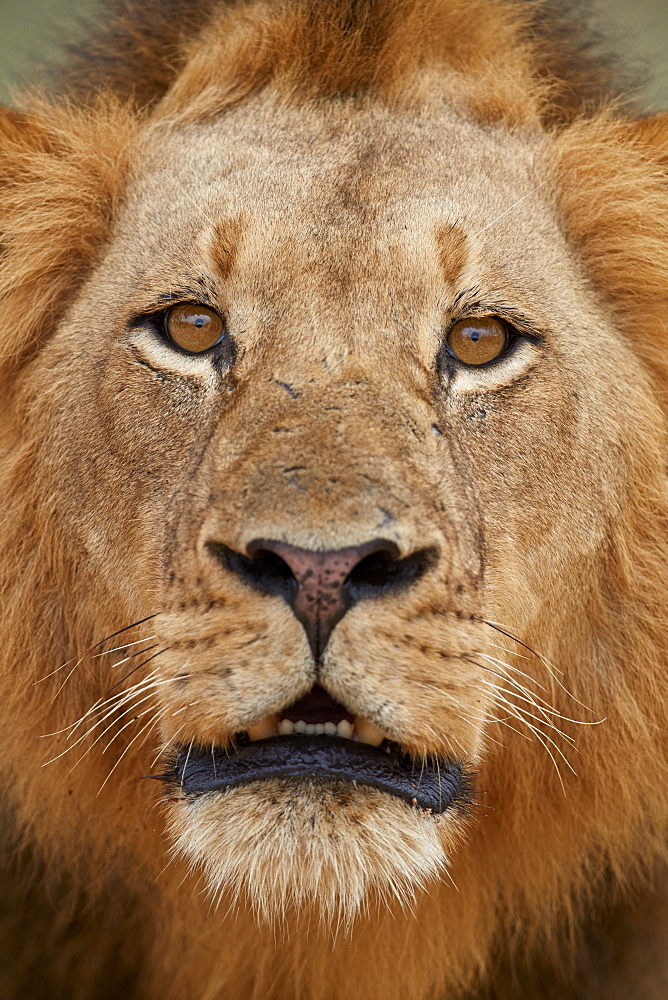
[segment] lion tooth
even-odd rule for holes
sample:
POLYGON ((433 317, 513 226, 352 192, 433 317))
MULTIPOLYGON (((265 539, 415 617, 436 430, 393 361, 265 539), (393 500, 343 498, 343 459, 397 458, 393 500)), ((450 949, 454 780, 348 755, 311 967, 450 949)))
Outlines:
POLYGON ((339 737, 347 739, 351 739, 353 734, 353 726, 347 720, 343 720, 338 723, 337 729, 337 733, 339 737))
POLYGON ((358 740, 374 746, 379 746, 385 738, 385 734, 376 726, 368 720, 356 715, 354 723, 355 734, 358 740))
POLYGON ((247 729, 248 734, 250 741, 257 741, 269 738, 276 735, 278 719, 276 715, 268 715, 247 729))
POLYGON ((331 721, 324 723, 307 723, 302 720, 293 722, 273 714, 265 717, 254 724, 247 730, 249 738, 253 742, 270 738, 276 735, 290 735, 294 734, 323 736, 337 736, 347 739, 354 739, 376 747, 384 741, 385 735, 379 728, 362 716, 355 716, 354 725, 347 720, 341 720, 338 725, 331 721))
POLYGON ((324 723, 306 723, 303 719, 293 723, 290 719, 279 719, 279 716, 273 714, 265 717, 249 727, 247 731, 250 740, 254 742, 270 738, 276 735, 290 735, 294 734, 323 736, 336 736, 347 739, 354 739, 377 747, 385 740, 385 735, 380 729, 364 717, 356 716, 353 725, 347 720, 341 720, 338 725, 331 721, 324 723))

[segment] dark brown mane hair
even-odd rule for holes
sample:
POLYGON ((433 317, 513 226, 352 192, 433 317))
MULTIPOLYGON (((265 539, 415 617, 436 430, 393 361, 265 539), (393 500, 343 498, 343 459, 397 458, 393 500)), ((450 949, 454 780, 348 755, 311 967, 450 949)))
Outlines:
POLYGON ((99 24, 92 27, 82 44, 67 46, 63 67, 54 73, 58 90, 83 103, 102 90, 138 107, 147 107, 162 99, 181 74, 193 49, 200 53, 199 82, 203 82, 202 65, 228 29, 236 38, 227 42, 228 64, 210 60, 220 77, 234 76, 248 88, 261 86, 270 76, 290 71, 303 88, 305 79, 323 96, 381 92, 385 88, 397 93, 413 71, 432 62, 461 72, 486 63, 503 76, 502 66, 513 71, 515 86, 537 101, 539 114, 546 123, 562 123, 613 98, 631 108, 634 83, 632 72, 613 54, 593 24, 588 2, 567 0, 357 0, 199 0, 107 0, 99 24), (210 36, 214 20, 220 27, 210 36))

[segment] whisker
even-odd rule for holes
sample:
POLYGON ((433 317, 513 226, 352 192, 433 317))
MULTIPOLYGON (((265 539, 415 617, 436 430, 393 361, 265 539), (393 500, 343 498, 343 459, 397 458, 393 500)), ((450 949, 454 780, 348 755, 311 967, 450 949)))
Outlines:
POLYGON ((124 725, 119 728, 106 745, 102 749, 101 753, 104 754, 108 751, 113 742, 118 738, 123 731, 145 715, 151 713, 155 716, 156 711, 154 706, 149 706, 148 708, 137 714, 132 716, 124 725))
POLYGON ((543 663, 555 682, 564 692, 569 697, 584 709, 592 714, 596 714, 593 709, 583 703, 571 692, 566 687, 556 674, 558 673, 563 675, 563 671, 558 668, 553 664, 543 655, 533 649, 517 637, 507 630, 500 624, 481 618, 475 617, 474 620, 481 622, 500 632, 529 651, 543 663))
MULTIPOLYGON (((167 862, 157 875, 156 874, 155 880, 156 882, 164 873, 176 859, 178 855, 174 852, 172 853, 167 862)), ((159 802, 155 805, 160 805, 161 803, 159 802)))
MULTIPOLYGON (((77 668, 85 657, 84 656, 74 664, 74 666, 70 670, 65 677, 63 681, 56 691, 52 699, 52 704, 57 699, 61 692, 72 676, 77 668)), ((39 681, 35 683, 41 683, 39 681)), ((58 672, 54 671, 53 673, 58 672)))
MULTIPOLYGON (((557 761, 544 740, 542 735, 535 730, 530 724, 526 723, 532 731, 534 731, 537 739, 543 746, 550 758, 554 766, 564 796, 566 796, 566 791, 557 761)), ((571 769, 575 775, 575 772, 569 763, 570 770, 571 769)), ((545 739, 549 739, 547 736, 545 739)))
MULTIPOLYGON (((573 748, 578 752, 573 737, 563 732, 547 719, 542 719, 530 712, 526 709, 508 700, 507 703, 504 698, 504 702, 509 706, 512 705, 513 709, 522 713, 532 719, 538 724, 546 726, 558 735, 569 742, 573 748)), ((505 694, 521 698, 522 696, 492 683, 483 681, 489 688, 500 694, 505 694)))
POLYGON ((490 673, 504 681, 511 684, 526 695, 528 700, 539 710, 538 700, 549 706, 549 703, 539 695, 529 689, 507 673, 505 669, 508 665, 501 661, 482 653, 476 653, 475 656, 480 656, 499 665, 500 671, 480 663, 471 656, 467 656, 462 654, 460 658, 486 672, 490 673))
MULTIPOLYGON (((93 731, 122 707, 126 706, 120 718, 129 711, 145 701, 155 693, 155 689, 165 684, 172 683, 180 679, 181 675, 175 677, 159 679, 155 674, 135 685, 128 691, 122 692, 112 700, 121 699, 114 705, 83 734, 66 748, 62 753, 41 765, 43 767, 59 759, 89 736, 93 731), (139 702, 135 701, 139 695, 146 695, 139 702)), ((104 735, 104 731, 96 739, 94 745, 104 735)), ((81 718, 76 725, 80 724, 85 717, 81 718)))
MULTIPOLYGON (((503 725, 515 732, 523 738, 531 742, 531 738, 517 730, 507 722, 507 718, 511 718, 512 716, 502 719, 495 716, 477 716, 470 713, 466 714, 458 713, 458 718, 472 725, 481 725, 486 726, 496 723, 503 725)), ((483 729, 484 738, 489 740, 503 749, 506 749, 506 745, 490 735, 487 729, 483 729)))
POLYGON ((183 723, 169 739, 163 742, 151 764, 151 770, 155 766, 158 760, 166 753, 170 746, 174 744, 177 738, 186 726, 183 723))
POLYGON ((500 624, 492 622, 486 619, 474 616, 474 620, 481 622, 498 631, 527 650, 540 660, 545 662, 544 657, 527 644, 510 632, 505 630, 500 624))
POLYGON ((192 749, 194 742, 194 736, 190 743, 188 750, 183 768, 181 782, 181 791, 183 794, 183 789, 185 777, 187 766, 192 749))
POLYGON ((155 714, 154 717, 147 722, 139 731, 127 745, 109 772, 96 795, 99 796, 112 775, 132 746, 147 729, 149 730, 145 738, 147 738, 151 731, 158 725, 161 720, 160 714, 156 718, 155 714))
POLYGON ((171 718, 181 713, 191 707, 199 703, 200 699, 192 702, 178 709, 171 713, 171 718))
POLYGON ((459 708, 459 703, 456 697, 453 696, 452 692, 442 688, 437 685, 428 682, 410 681, 415 686, 419 686, 428 690, 432 690, 441 695, 451 704, 459 708))
POLYGON ((141 681, 126 690, 122 691, 115 695, 96 702, 77 720, 60 730, 45 734, 42 734, 41 738, 59 735, 65 732, 70 731, 69 739, 80 725, 88 718, 94 716, 115 702, 117 703, 115 707, 112 711, 119 707, 125 699, 138 689, 158 676, 154 671, 141 681))
POLYGON ((531 661, 531 658, 522 653, 516 651, 510 650, 506 647, 497 643, 495 643, 490 640, 484 640, 486 644, 491 646, 494 648, 501 650, 507 654, 512 655, 516 657, 521 658, 529 662, 531 661))
MULTIPOLYGON (((491 721, 499 724, 504 726, 512 731, 517 735, 526 740, 530 742, 533 742, 530 736, 511 725, 507 718, 502 719, 497 717, 493 717, 491 721)), ((488 737, 486 738, 491 738, 488 734, 484 734, 488 737)))
MULTIPOLYGON (((527 695, 535 706, 540 711, 557 717, 567 722, 582 726, 596 726, 607 720, 604 719, 589 721, 578 720, 564 715, 553 707, 541 696, 529 691, 522 685, 503 674, 505 679, 516 686, 527 695), (535 699, 541 702, 542 706, 538 704, 535 699)), ((478 653, 478 655, 497 663, 500 667, 509 666, 501 661, 482 653, 478 653)))
MULTIPOLYGON (((446 691, 433 684, 425 682, 412 681, 411 684, 435 691, 448 697, 449 701, 455 705, 455 717, 469 725, 477 726, 486 723, 490 720, 483 716, 476 716, 469 714, 463 714, 460 706, 452 697, 451 692, 446 691)), ((466 759, 467 754, 466 750, 456 738, 449 734, 448 738, 458 745, 466 759)), ((486 737, 503 748, 503 744, 486 733, 486 737)), ((437 740, 441 736, 433 730, 429 730, 437 740)))
MULTIPOLYGON (((550 758, 556 772, 563 794, 566 795, 566 791, 556 758, 547 744, 546 740, 553 745, 566 764, 577 778, 577 774, 560 749, 548 735, 541 732, 526 719, 519 715, 513 713, 513 717, 518 721, 527 727, 530 731, 541 744, 550 758)), ((493 720, 505 726, 532 743, 531 737, 527 736, 509 724, 506 720, 497 719, 493 720)))
MULTIPOLYGON (((533 694, 513 679, 490 668, 479 665, 481 669, 487 671, 505 682, 510 684, 518 690, 510 691, 505 688, 499 688, 497 685, 491 684, 483 679, 483 683, 485 683, 497 690, 502 691, 509 695, 519 698, 531 705, 544 716, 551 714, 561 718, 560 713, 554 712, 549 712, 535 701, 533 694)), ((563 732, 557 727, 547 718, 540 720, 533 715, 532 717, 553 729, 560 735, 573 743, 575 742, 573 737, 563 732)))
MULTIPOLYGON (((98 721, 73 743, 68 746, 63 752, 51 760, 46 762, 42 766, 52 763, 60 758, 80 744, 84 740, 100 725, 110 716, 114 714, 118 705, 101 720, 98 721)), ((91 751, 104 736, 107 729, 105 728, 95 739, 91 745, 86 749, 77 762, 77 765, 91 751)), ((133 711, 140 705, 153 696, 153 692, 149 691, 150 692, 131 706, 133 711)), ((129 705, 117 721, 119 721, 131 710, 129 705)))
MULTIPOLYGON (((80 657, 75 665, 76 668, 91 652, 111 639, 156 617, 158 612, 148 616, 112 633, 103 639, 89 647, 80 657)), ((41 683, 65 668, 78 657, 74 656, 41 678, 34 682, 34 685, 41 683)))
POLYGON ((514 201, 509 207, 502 212, 493 220, 475 233, 474 236, 477 237, 493 226, 513 210, 518 205, 527 199, 546 184, 546 179, 537 185, 528 192, 514 201))
MULTIPOLYGON (((527 726, 542 743, 544 740, 548 741, 555 749, 566 765, 577 778, 577 773, 560 748, 552 738, 548 734, 543 732, 530 722, 523 716, 527 715, 531 718, 536 718, 519 706, 517 706, 507 700, 503 696, 499 695, 499 699, 503 702, 514 715, 517 720, 527 726), (522 713, 521 715, 515 714, 518 712, 522 713)), ((563 789, 564 788, 560 773, 557 766, 557 772, 563 789)), ((540 723, 542 720, 534 720, 540 723)), ((544 721, 542 724, 547 725, 544 721)))
POLYGON ((518 674, 537 686, 543 691, 547 691, 547 688, 536 679, 524 671, 521 670, 496 657, 480 652, 476 652, 475 656, 479 656, 494 662, 505 670, 506 669, 518 674))
POLYGON ((137 665, 113 685, 108 691, 112 691, 126 680, 142 667, 146 665, 146 664, 165 652, 169 651, 170 647, 166 647, 161 650, 137 665))
MULTIPOLYGON (((102 753, 106 752, 118 735, 124 731, 127 727, 132 725, 147 714, 154 714, 155 710, 152 705, 148 708, 131 717, 114 735, 106 746, 102 748, 102 753)), ((76 768, 93 748, 104 737, 106 730, 104 730, 86 750, 82 754, 72 766, 68 772, 68 776, 76 768)))
POLYGON ((94 654, 94 658, 105 656, 115 652, 129 648, 132 646, 140 643, 149 641, 157 636, 153 635, 132 642, 126 643, 120 646, 94 654))
POLYGON ((128 688, 120 691, 115 695, 111 695, 96 703, 74 723, 69 727, 71 730, 68 740, 72 736, 81 723, 85 721, 89 716, 98 714, 108 706, 116 703, 114 710, 118 708, 122 705, 140 690, 153 683, 159 676, 157 671, 152 671, 145 677, 128 688))
POLYGON ((112 664, 108 669, 113 669, 122 664, 137 656, 140 656, 149 651, 156 648, 160 644, 155 644, 145 647, 144 649, 136 651, 121 659, 112 664))

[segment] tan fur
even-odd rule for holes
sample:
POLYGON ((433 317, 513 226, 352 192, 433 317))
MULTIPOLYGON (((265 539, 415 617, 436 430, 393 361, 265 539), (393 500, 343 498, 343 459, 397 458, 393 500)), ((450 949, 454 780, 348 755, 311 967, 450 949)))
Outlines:
POLYGON ((8 869, 0 990, 7 997, 276 1000, 562 997, 661 999, 666 995, 668 920, 665 886, 668 498, 666 489, 668 221, 667 118, 635 119, 619 100, 594 106, 595 95, 614 94, 605 64, 578 54, 547 5, 478 0, 203 3, 170 3, 118 6, 92 47, 100 62, 73 57, 57 99, 26 95, 19 110, 0 115, 1 357, 2 765, 8 869), (143 780, 175 744, 218 744, 304 694, 316 680, 414 754, 456 757, 475 775, 475 804, 434 818, 371 788, 272 782, 193 800, 143 780), (321 550, 360 544, 381 532, 405 553, 431 546, 439 557, 421 581, 396 596, 358 603, 337 625, 319 668, 287 603, 253 591, 209 556, 208 539, 239 549, 262 536, 321 550), (167 298, 209 300, 225 317, 237 351, 230 369, 176 353, 135 318, 160 308, 167 298), (450 322, 475 313, 504 316, 536 333, 493 368, 449 372, 436 364, 450 322), (183 23, 186 41, 175 49, 175 23, 183 23))

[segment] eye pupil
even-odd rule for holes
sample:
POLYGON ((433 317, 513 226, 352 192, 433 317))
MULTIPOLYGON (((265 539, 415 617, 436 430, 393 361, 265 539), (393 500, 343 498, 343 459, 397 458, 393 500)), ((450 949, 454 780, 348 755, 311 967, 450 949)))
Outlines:
POLYGON ((495 317, 475 317, 455 323, 448 333, 446 340, 446 347, 450 355, 468 366, 480 366, 496 359, 502 354, 508 343, 508 333, 505 324, 495 317))
POLYGON ((182 350, 192 354, 197 354, 205 352, 221 341, 225 333, 224 321, 219 314, 203 305, 191 303, 182 303, 172 306, 167 312, 165 318, 165 329, 171 343, 182 350))

